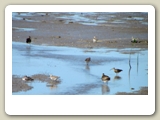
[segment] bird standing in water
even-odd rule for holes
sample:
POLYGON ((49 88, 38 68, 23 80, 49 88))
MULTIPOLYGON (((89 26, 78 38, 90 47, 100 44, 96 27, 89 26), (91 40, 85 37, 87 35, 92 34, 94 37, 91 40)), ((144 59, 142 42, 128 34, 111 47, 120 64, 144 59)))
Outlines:
POLYGON ((115 70, 113 71, 117 74, 121 72, 122 71, 124 70, 112 68, 111 70, 115 70))
POLYGON ((91 60, 90 56, 89 58, 86 58, 85 60, 87 64, 88 66, 88 64, 91 60))
POLYGON ((107 82, 110 81, 110 77, 106 75, 103 73, 101 78, 103 82, 107 82))
POLYGON ((26 43, 31 43, 31 37, 30 36, 26 39, 26 43))

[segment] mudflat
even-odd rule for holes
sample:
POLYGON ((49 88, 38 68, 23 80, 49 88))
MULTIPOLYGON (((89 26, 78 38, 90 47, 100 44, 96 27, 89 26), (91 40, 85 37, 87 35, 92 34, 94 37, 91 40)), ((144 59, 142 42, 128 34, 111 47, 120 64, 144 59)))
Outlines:
POLYGON ((40 44, 56 46, 67 46, 85 48, 101 47, 122 48, 148 48, 148 23, 148 15, 141 13, 122 13, 106 14, 104 13, 100 14, 90 15, 83 13, 78 16, 88 19, 87 24, 85 20, 76 21, 70 16, 73 14, 61 13, 33 13, 28 15, 24 15, 24 13, 17 13, 16 17, 12 21, 12 41, 25 42, 27 37, 31 35, 32 44, 40 44), (131 41, 132 35, 134 38, 138 38, 138 43, 132 43, 131 41), (93 37, 96 36, 98 40, 97 43, 93 43, 93 37), (105 22, 97 22, 101 20, 105 22), (92 24, 97 23, 98 24, 92 24))
MULTIPOLYGON (((26 42, 26 37, 27 39, 30 35, 32 40, 31 44, 43 45, 52 46, 65 46, 83 48, 100 48, 104 47, 121 49, 122 48, 143 48, 148 49, 148 15, 143 13, 109 13, 111 14, 100 13, 92 15, 85 13, 79 13, 79 17, 85 18, 83 19, 77 20, 72 17, 74 13, 71 14, 65 13, 16 13, 15 14, 12 20, 12 40, 18 42, 26 42), (98 39, 97 43, 92 42, 95 35, 98 39), (132 40, 132 36, 137 39, 136 43, 131 42, 132 40)), ((22 90, 27 91, 33 88, 23 81, 18 76, 12 75, 12 92, 17 92, 22 90)), ((42 80, 42 82, 48 82, 48 76, 41 74, 30 76, 36 79, 42 80)), ((116 94, 148 94, 148 87, 144 87, 139 91, 135 93, 126 93, 120 92, 116 94)))

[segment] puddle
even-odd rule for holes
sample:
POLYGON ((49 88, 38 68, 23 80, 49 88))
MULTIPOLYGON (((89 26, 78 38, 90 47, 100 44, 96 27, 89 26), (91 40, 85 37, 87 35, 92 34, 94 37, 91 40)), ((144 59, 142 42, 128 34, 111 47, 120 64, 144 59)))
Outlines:
POLYGON ((25 31, 33 31, 37 29, 33 28, 24 28, 12 27, 12 30, 14 30, 18 32, 25 31))
POLYGON ((141 21, 145 19, 142 17, 133 17, 134 20, 138 20, 141 21))
POLYGON ((127 23, 125 21, 119 20, 115 20, 109 23, 117 23, 115 24, 122 23, 127 23))
POLYGON ((18 92, 13 92, 12 95, 113 95, 119 92, 130 92, 138 90, 144 86, 148 86, 148 76, 147 72, 148 66, 148 50, 140 49, 113 49, 104 48, 96 49, 84 49, 68 47, 64 47, 48 46, 28 44, 16 42, 12 42, 12 75, 17 75, 20 77, 25 76, 23 75, 33 76, 36 74, 44 74, 48 76, 52 74, 60 77, 61 82, 55 86, 54 85, 50 85, 46 82, 41 82, 37 79, 34 81, 27 84, 33 87, 31 90, 18 92), (110 76, 111 80, 106 84, 101 81, 102 72, 109 76, 110 76), (122 69, 123 71, 117 75, 110 69, 114 67, 122 69), (91 62, 87 66, 84 59, 91 56, 91 62), (129 50, 137 51, 132 54, 123 54, 124 51, 131 51, 129 50), (132 69, 129 68, 129 57, 131 58, 131 62, 132 69), (84 52, 90 50, 95 52, 84 52), (135 90, 131 90, 132 87, 135 90))
POLYGON ((103 19, 107 17, 102 17, 100 16, 99 18, 99 14, 93 13, 90 14, 86 13, 69 13, 68 12, 69 16, 67 15, 63 15, 56 18, 62 18, 66 20, 65 24, 66 23, 67 24, 71 22, 72 20, 72 22, 76 22, 77 24, 77 22, 84 25, 97 25, 101 23, 105 23, 107 21, 103 19))
POLYGON ((92 25, 97 26, 99 24, 95 23, 81 23, 84 25, 92 25))
POLYGON ((143 22, 142 20, 141 24, 148 25, 148 22, 143 22))

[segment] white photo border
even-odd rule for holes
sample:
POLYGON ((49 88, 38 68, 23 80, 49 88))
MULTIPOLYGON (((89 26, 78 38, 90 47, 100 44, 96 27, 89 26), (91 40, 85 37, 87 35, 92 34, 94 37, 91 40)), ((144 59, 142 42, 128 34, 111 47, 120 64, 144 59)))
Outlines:
POLYGON ((5 110, 6 114, 11 115, 150 115, 154 114, 155 110, 155 8, 151 5, 8 5, 5 9, 5 110), (12 12, 148 12, 148 64, 148 80, 148 95, 108 95, 104 96, 100 95, 12 95, 12 36, 12 12))

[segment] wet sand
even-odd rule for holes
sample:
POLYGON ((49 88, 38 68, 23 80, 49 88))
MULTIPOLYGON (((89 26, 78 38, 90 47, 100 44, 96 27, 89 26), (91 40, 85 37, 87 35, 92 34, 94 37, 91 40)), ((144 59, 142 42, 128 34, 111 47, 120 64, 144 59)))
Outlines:
POLYGON ((119 92, 115 95, 148 95, 148 87, 141 87, 141 89, 137 91, 135 91, 131 93, 121 92, 119 92))
MULTIPOLYGON (((125 18, 129 19, 134 17, 135 16, 142 16, 142 14, 138 13, 133 14, 129 16, 129 13, 117 13, 115 17, 109 20, 110 22, 104 24, 94 25, 85 25, 78 23, 80 22, 73 21, 69 19, 58 18, 59 15, 57 14, 53 16, 49 14, 44 13, 42 14, 37 14, 29 16, 22 16, 20 12, 18 15, 20 19, 18 20, 13 19, 12 22, 12 40, 14 41, 21 42, 25 42, 27 37, 31 35, 32 42, 31 44, 45 45, 52 46, 66 46, 84 48, 99 48, 103 47, 116 48, 120 49, 121 48, 143 48, 148 49, 148 26, 146 25, 141 24, 138 20, 134 19, 126 22, 126 24, 122 23, 114 23, 111 21, 116 21, 120 19, 125 18), (131 43, 131 38, 132 36, 138 38, 139 43, 131 43), (92 39, 95 35, 98 39, 98 43, 93 43, 92 39), (31 28, 29 29, 22 29, 24 28, 31 28)), ((18 77, 13 75, 12 78, 12 92, 24 91, 32 89, 32 87, 27 84, 18 77)), ((47 82, 50 81, 49 76, 47 76, 43 74, 38 74, 40 75, 34 75, 30 77, 32 77, 39 80, 43 82, 47 82)), ((122 94, 148 94, 148 87, 145 87, 145 89, 140 90, 134 93, 126 93, 120 92, 116 94, 122 94)), ((92 19, 96 19, 99 17, 97 16, 84 16, 89 18, 92 17, 97 17, 92 19)), ((148 16, 144 16, 145 19, 144 22, 148 22, 147 19, 148 16)), ((127 54, 126 50, 123 54, 127 54)))
MULTIPOLYGON (((78 22, 74 22, 73 20, 68 19, 58 18, 59 15, 57 14, 53 16, 45 13, 43 14, 36 14, 33 16, 21 16, 21 14, 19 14, 20 20, 12 20, 13 32, 13 41, 24 42, 28 36, 31 36, 32 40, 32 44, 40 44, 58 46, 67 46, 85 48, 101 47, 122 48, 147 48, 148 46, 148 26, 146 25, 141 24, 141 22, 135 19, 126 21, 126 23, 116 23, 112 22, 113 21, 117 21, 125 18, 127 19, 134 18, 134 16, 144 17, 145 18, 144 22, 148 22, 148 16, 144 16, 143 14, 138 13, 130 15, 129 13, 117 13, 114 18, 107 20, 111 22, 104 23, 96 25, 83 25, 78 22), (139 39, 140 43, 131 43, 131 38, 132 36, 139 39), (92 39, 95 35, 98 39, 98 43, 93 43, 92 39), (28 28, 26 29, 22 30, 24 29, 22 28, 28 28)), ((88 18, 94 17, 95 16, 84 16, 88 18)), ((65 15, 65 12, 60 14, 65 15)), ((94 19, 98 19, 96 18, 91 18, 94 19)))
POLYGON ((21 78, 17 76, 13 75, 12 78, 12 92, 26 91, 32 89, 33 87, 28 85, 25 81, 22 81, 22 78, 21 78))

